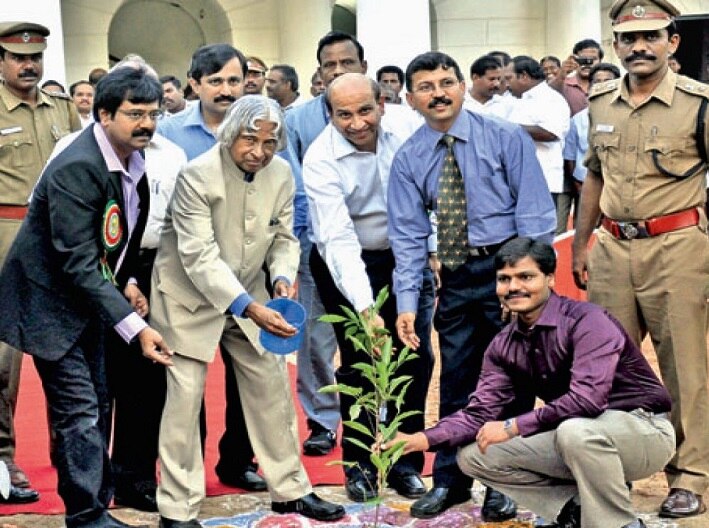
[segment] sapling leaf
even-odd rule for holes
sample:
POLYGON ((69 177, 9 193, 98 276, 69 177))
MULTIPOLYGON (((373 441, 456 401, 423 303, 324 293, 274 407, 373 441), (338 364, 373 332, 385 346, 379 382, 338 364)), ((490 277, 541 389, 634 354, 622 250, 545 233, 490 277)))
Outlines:
POLYGON ((374 438, 374 436, 369 428, 358 422, 354 421, 344 421, 344 425, 361 433, 367 436, 374 438))
POLYGON ((344 440, 363 449, 367 452, 371 452, 371 447, 367 445, 366 446, 363 442, 356 438, 349 437, 345 437, 344 440))
POLYGON ((333 323, 341 323, 346 321, 348 320, 344 317, 339 315, 331 314, 326 314, 319 317, 318 320, 322 322, 333 323))

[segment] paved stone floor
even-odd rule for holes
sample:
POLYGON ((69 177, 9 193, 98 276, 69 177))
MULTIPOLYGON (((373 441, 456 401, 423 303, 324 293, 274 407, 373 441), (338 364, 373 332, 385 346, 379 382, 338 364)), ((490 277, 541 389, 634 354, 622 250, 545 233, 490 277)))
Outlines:
MULTIPOLYGON (((310 523, 296 516, 269 517, 265 519, 260 513, 270 512, 268 493, 256 493, 228 495, 208 498, 203 505, 199 519, 210 528, 238 526, 253 528, 305 528, 309 526, 325 526, 329 523, 310 523), (243 521, 238 524, 229 524, 222 519, 249 513, 255 514, 250 516, 243 515, 243 521), (254 518, 261 518, 261 521, 247 522, 254 518)), ((392 514, 388 518, 392 519, 392 525, 408 528, 529 528, 533 525, 527 520, 533 516, 528 512, 522 512, 518 522, 496 523, 480 523, 476 517, 475 503, 470 502, 451 509, 451 514, 428 521, 413 521, 407 513, 412 501, 403 499, 389 490, 384 497, 384 504, 392 514)), ((709 514, 679 521, 660 520, 655 513, 667 493, 665 478, 661 473, 634 484, 632 495, 635 508, 649 528, 709 528, 709 514)), ((62 528, 64 524, 62 515, 18 515, 0 517, 0 528, 62 528)), ((116 509, 111 512, 125 522, 134 525, 142 524, 157 528, 158 514, 148 514, 129 509, 116 509)), ((316 492, 324 498, 346 505, 348 512, 358 507, 353 503, 349 502, 341 486, 316 487, 316 492)), ((438 372, 434 373, 428 400, 426 419, 428 425, 434 423, 438 412, 438 372)), ((657 363, 651 344, 647 340, 643 346, 643 350, 653 367, 657 369, 657 363)), ((477 504, 481 503, 482 491, 474 488, 474 499, 477 504)), ((362 526, 362 524, 341 524, 337 526, 362 526)), ((425 479, 429 487, 431 479, 425 479)))

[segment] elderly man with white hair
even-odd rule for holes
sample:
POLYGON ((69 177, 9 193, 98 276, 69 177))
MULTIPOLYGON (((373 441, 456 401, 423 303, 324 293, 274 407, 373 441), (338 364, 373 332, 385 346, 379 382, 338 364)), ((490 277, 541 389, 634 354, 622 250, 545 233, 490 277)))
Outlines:
POLYGON ((161 422, 159 448, 161 479, 157 496, 162 528, 198 528, 197 515, 205 494, 204 473, 198 422, 208 364, 213 359, 217 344, 227 351, 237 379, 247 426, 272 498, 272 510, 281 513, 295 512, 319 520, 337 520, 345 514, 343 507, 322 500, 314 493, 299 458, 296 419, 283 357, 264 352, 258 341, 258 328, 286 338, 297 332, 279 313, 264 306, 268 299, 264 266, 269 270, 275 296, 290 297, 299 259, 299 243, 292 233, 294 183, 287 163, 273 156, 285 143, 284 117, 277 103, 263 96, 244 96, 232 105, 218 131, 218 144, 188 164, 179 175, 160 240, 152 278, 152 321, 174 348, 174 365, 167 377, 167 398, 161 422))

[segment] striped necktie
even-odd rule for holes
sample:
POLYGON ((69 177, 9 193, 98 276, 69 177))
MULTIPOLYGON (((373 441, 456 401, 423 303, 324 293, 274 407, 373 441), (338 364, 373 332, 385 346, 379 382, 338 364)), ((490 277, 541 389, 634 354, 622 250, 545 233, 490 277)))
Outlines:
POLYGON ((455 138, 449 135, 444 135, 441 140, 448 147, 438 185, 437 217, 438 223, 438 255, 443 265, 453 271, 465 263, 468 255, 467 211, 465 189, 462 175, 454 155, 453 146, 455 138))

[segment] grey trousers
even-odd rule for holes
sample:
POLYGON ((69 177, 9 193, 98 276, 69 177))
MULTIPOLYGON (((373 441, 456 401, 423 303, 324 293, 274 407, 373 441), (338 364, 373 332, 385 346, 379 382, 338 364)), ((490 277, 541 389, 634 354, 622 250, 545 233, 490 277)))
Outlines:
POLYGON ((334 358, 337 348, 337 343, 332 325, 318 320, 325 312, 310 270, 309 259, 312 244, 310 242, 306 231, 300 237, 301 255, 298 273, 298 294, 300 303, 305 307, 307 315, 306 323, 303 329, 303 344, 297 354, 297 394, 303 410, 309 422, 314 422, 327 429, 337 430, 340 419, 340 410, 338 396, 334 393, 322 393, 318 392, 321 387, 335 383, 334 370, 334 358))
POLYGON ((663 469, 674 453, 675 447, 674 431, 669 420, 641 410, 629 412, 608 410, 595 419, 575 418, 564 421, 556 430, 527 437, 516 437, 506 442, 490 446, 483 455, 474 442, 458 451, 457 461, 464 473, 503 493, 546 519, 555 519, 564 505, 574 496, 579 495, 581 507, 581 525, 585 528, 621 528, 637 519, 626 482, 645 478, 663 469))

